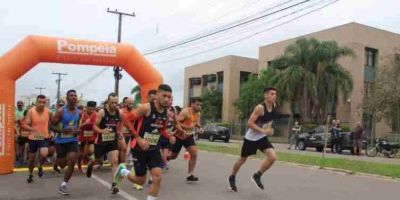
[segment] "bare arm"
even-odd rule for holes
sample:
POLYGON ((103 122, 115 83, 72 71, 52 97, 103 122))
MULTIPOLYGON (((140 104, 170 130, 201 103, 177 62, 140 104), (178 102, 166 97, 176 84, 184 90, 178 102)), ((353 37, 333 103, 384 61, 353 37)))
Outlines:
POLYGON ((56 125, 61 121, 62 117, 62 109, 60 109, 62 108, 58 109, 54 116, 52 117, 51 121, 53 125, 56 125))
POLYGON ((26 114, 25 120, 21 125, 23 128, 31 132, 36 131, 36 129, 32 127, 31 126, 32 119, 31 114, 32 116, 31 111, 30 109, 27 113, 27 116, 26 114))
POLYGON ((181 112, 177 117, 177 125, 178 123, 180 127, 184 129, 191 129, 194 127, 190 125, 188 126, 189 125, 184 125, 183 122, 184 121, 189 117, 189 112, 187 108, 186 108, 181 111, 181 112))
POLYGON ((101 109, 96 115, 96 120, 94 125, 93 126, 93 130, 97 132, 98 133, 104 134, 102 133, 104 133, 104 129, 100 129, 100 124, 101 120, 104 116, 105 114, 104 109, 101 109))
POLYGON ((254 110, 249 119, 248 122, 247 126, 252 129, 256 131, 257 132, 264 133, 268 133, 265 131, 267 130, 260 127, 255 123, 258 117, 264 114, 263 111, 264 111, 264 107, 261 105, 257 105, 254 110))

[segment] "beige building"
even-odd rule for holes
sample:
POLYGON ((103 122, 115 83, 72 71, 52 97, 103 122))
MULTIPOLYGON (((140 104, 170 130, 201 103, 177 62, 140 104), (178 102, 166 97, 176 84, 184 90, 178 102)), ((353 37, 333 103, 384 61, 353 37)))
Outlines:
POLYGON ((187 67, 185 68, 184 77, 184 106, 188 106, 191 98, 200 96, 205 90, 212 89, 222 92, 223 96, 223 100, 221 121, 227 123, 234 123, 238 122, 238 117, 233 103, 239 96, 240 89, 241 85, 250 75, 258 73, 258 60, 250 58, 230 55, 187 67))
MULTIPOLYGON (((342 122, 349 123, 350 126, 354 126, 357 121, 363 120, 367 134, 375 133, 376 138, 377 137, 391 132, 391 128, 382 122, 378 123, 373 123, 373 117, 367 113, 364 113, 360 108, 363 102, 363 97, 368 94, 368 89, 370 85, 374 80, 375 69, 381 66, 381 60, 388 55, 393 53, 395 49, 400 47, 400 35, 398 34, 356 23, 349 23, 340 26, 301 36, 307 38, 313 37, 319 40, 333 40, 342 46, 346 46, 352 49, 357 56, 353 58, 345 58, 338 61, 342 66, 350 72, 353 78, 354 88, 350 98, 345 102, 340 101, 338 106, 336 115, 342 122)), ((259 70, 268 67, 268 62, 283 54, 285 47, 293 43, 299 37, 263 46, 259 48, 259 70)))

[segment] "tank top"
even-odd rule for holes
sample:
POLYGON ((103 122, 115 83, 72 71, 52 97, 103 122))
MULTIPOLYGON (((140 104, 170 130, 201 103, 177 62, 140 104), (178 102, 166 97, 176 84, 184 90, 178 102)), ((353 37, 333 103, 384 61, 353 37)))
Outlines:
MULTIPOLYGON (((195 123, 198 123, 200 118, 199 113, 194 113, 192 109, 193 108, 189 108, 189 117, 185 119, 182 123, 186 126, 191 126, 195 123)), ((177 137, 181 139, 184 139, 195 134, 196 130, 196 128, 194 128, 190 130, 186 130, 186 134, 178 134, 177 137)))
POLYGON ((80 127, 81 131, 80 137, 78 138, 82 139, 86 138, 87 139, 95 139, 93 138, 94 136, 93 125, 94 125, 96 118, 96 113, 94 112, 90 115, 89 115, 85 112, 83 112, 82 115, 81 119, 81 123, 85 123, 89 118, 89 124, 87 124, 83 126, 80 127))
POLYGON ((20 137, 27 138, 28 138, 28 137, 30 133, 30 131, 22 127, 22 124, 25 123, 25 117, 22 118, 17 121, 17 128, 20 134, 20 137))
MULTIPOLYGON (((267 108, 265 103, 262 104, 262 105, 264 109, 264 115, 258 117, 255 123, 258 126, 262 128, 266 128, 266 126, 270 126, 272 127, 273 120, 276 119, 276 109, 274 105, 270 113, 267 108)), ((265 137, 266 137, 266 135, 257 131, 253 130, 254 129, 249 128, 246 133, 245 137, 247 140, 256 141, 257 141, 265 137)))
MULTIPOLYGON (((67 107, 68 106, 64 106, 63 108, 62 106, 62 116, 61 121, 62 129, 73 128, 71 129, 77 130, 78 128, 80 114, 80 110, 77 108, 76 107, 74 113, 70 113, 70 112, 67 107)), ((55 142, 58 143, 63 143, 78 142, 77 137, 72 134, 60 133, 58 133, 55 139, 55 142)))
POLYGON ((167 110, 164 110, 164 112, 160 113, 157 110, 155 106, 154 102, 150 102, 151 111, 149 116, 147 116, 143 117, 143 120, 141 126, 139 130, 139 136, 145 140, 149 142, 149 149, 147 150, 159 150, 160 148, 160 144, 161 132, 164 126, 166 126, 168 119, 167 114, 167 110))
MULTIPOLYGON (((133 108, 130 112, 127 108, 124 108, 120 110, 120 112, 122 116, 122 117, 127 123, 131 123, 133 125, 134 122, 132 120, 134 116, 134 112, 133 108)), ((131 134, 129 130, 127 125, 126 125, 124 121, 124 124, 122 128, 122 133, 126 136, 130 136, 131 134)))
POLYGON ((108 144, 113 143, 118 141, 117 127, 119 122, 121 121, 121 118, 119 110, 117 110, 115 115, 112 115, 109 113, 107 108, 104 109, 105 114, 103 118, 101 119, 99 127, 101 129, 109 128, 110 132, 109 134, 105 134, 99 133, 97 135, 97 139, 96 143, 99 144, 108 144))
POLYGON ((38 133, 36 133, 30 132, 28 137, 30 141, 31 140, 43 140, 49 138, 49 110, 46 108, 45 107, 42 113, 38 113, 36 110, 36 106, 35 106, 30 109, 31 115, 31 127, 32 127, 38 130, 38 133))

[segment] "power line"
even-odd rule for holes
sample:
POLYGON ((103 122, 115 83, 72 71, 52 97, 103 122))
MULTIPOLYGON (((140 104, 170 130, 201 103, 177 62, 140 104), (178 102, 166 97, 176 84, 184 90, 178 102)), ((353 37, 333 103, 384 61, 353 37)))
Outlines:
POLYGON ((58 80, 57 78, 56 82, 58 86, 57 93, 57 103, 60 99, 60 86, 61 80, 62 82, 61 76, 65 75, 69 75, 67 73, 53 72, 52 74, 56 75, 58 76, 58 80))
POLYGON ((41 95, 42 94, 42 90, 47 89, 44 87, 36 87, 35 89, 39 90, 39 94, 41 95))
POLYGON ((168 60, 160 61, 153 62, 153 64, 160 64, 172 62, 185 59, 188 58, 202 54, 221 48, 225 47, 250 38, 260 34, 266 31, 272 30, 273 29, 291 22, 307 15, 311 13, 315 12, 324 8, 339 1, 340 0, 335 0, 333 1, 328 3, 318 8, 312 10, 296 17, 292 19, 288 20, 276 25, 266 29, 260 31, 250 35, 231 42, 223 45, 218 46, 214 48, 213 48, 193 54, 190 55, 177 58, 168 60))
MULTIPOLYGON (((119 43, 121 42, 121 38, 122 20, 122 16, 126 16, 135 17, 135 13, 127 13, 121 12, 116 9, 117 10, 113 11, 108 8, 107 11, 108 13, 117 14, 119 18, 118 29, 118 37, 117 42, 119 43)), ((119 81, 122 77, 121 73, 120 73, 122 70, 122 68, 118 66, 116 66, 112 69, 114 69, 115 87, 115 92, 118 96, 119 90, 119 81)))
POLYGON ((248 24, 253 22, 264 18, 277 13, 287 10, 294 7, 305 3, 310 1, 312 0, 305 0, 289 6, 263 15, 234 25, 218 30, 212 32, 198 37, 174 44, 170 46, 146 52, 144 55, 148 55, 163 51, 174 48, 180 46, 184 44, 190 43, 194 41, 198 40, 229 30, 243 25, 248 24))
MULTIPOLYGON (((209 47, 210 46, 214 46, 222 41, 225 41, 235 37, 239 36, 248 32, 256 32, 254 31, 276 21, 278 21, 291 15, 293 15, 305 10, 327 2, 328 1, 319 1, 296 10, 287 14, 270 20, 259 24, 256 25, 258 26, 253 26, 246 28, 247 25, 240 28, 243 30, 237 30, 233 32, 232 31, 228 37, 219 37, 211 38, 215 36, 213 36, 206 41, 202 42, 199 43, 201 44, 196 45, 194 44, 186 46, 187 47, 193 49, 205 46, 209 47)), ((182 55, 182 53, 190 52, 191 50, 186 48, 179 51, 174 51, 176 52, 172 55, 178 54, 178 55, 182 55)), ((168 56, 171 56, 171 54, 168 54, 168 56)))
POLYGON ((72 88, 76 88, 74 89, 78 90, 87 85, 88 85, 88 83, 94 80, 100 76, 102 74, 109 69, 111 69, 107 67, 105 68, 100 70, 94 74, 86 80, 82 82, 74 87, 72 88))
POLYGON ((146 52, 152 51, 163 48, 168 47, 175 44, 193 39, 207 34, 212 32, 216 30, 220 30, 227 27, 238 24, 238 23, 243 22, 249 19, 254 18, 260 15, 265 14, 265 12, 278 8, 295 0, 287 0, 287 1, 277 4, 271 7, 265 8, 255 14, 252 14, 248 16, 224 25, 215 27, 210 31, 206 31, 198 33, 192 36, 185 39, 176 41, 177 42, 172 42, 163 46, 162 46, 145 51, 146 52))

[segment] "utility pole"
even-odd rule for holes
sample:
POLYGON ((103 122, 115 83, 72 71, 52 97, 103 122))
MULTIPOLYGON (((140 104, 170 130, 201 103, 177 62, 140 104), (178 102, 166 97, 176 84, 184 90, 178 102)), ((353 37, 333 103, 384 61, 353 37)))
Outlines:
MULTIPOLYGON (((120 12, 116 9, 117 10, 113 11, 108 8, 107 7, 107 12, 109 13, 116 14, 119 16, 118 31, 118 38, 117 42, 120 43, 121 41, 121 37, 122 21, 122 17, 123 15, 128 16, 135 17, 135 13, 126 13, 120 12)), ((114 69, 115 87, 115 92, 118 96, 119 92, 119 81, 122 77, 123 76, 119 73, 122 71, 121 67, 115 66, 114 65, 113 71, 114 69)))
POLYGON ((58 79, 56 81, 57 85, 58 83, 57 96, 57 103, 60 99, 60 84, 62 79, 61 78, 62 75, 69 75, 66 73, 54 72, 51 74, 58 75, 58 79))
POLYGON ((39 90, 39 94, 41 95, 42 94, 42 90, 47 89, 43 87, 36 87, 35 89, 39 90))

